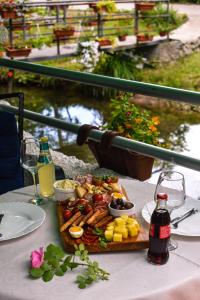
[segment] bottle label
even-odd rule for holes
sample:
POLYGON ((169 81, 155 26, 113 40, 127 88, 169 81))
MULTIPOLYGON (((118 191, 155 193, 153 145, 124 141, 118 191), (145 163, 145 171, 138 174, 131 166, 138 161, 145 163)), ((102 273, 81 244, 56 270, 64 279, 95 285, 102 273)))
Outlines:
MULTIPOLYGON (((160 239, 164 239, 170 237, 171 230, 170 229, 170 225, 166 225, 164 226, 160 226, 159 229, 159 237, 160 239)), ((151 224, 150 227, 149 234, 151 237, 155 237, 155 224, 151 224)))
POLYGON ((152 223, 150 227, 149 234, 150 236, 154 237, 155 225, 153 224, 152 223))
POLYGON ((171 229, 170 231, 170 225, 166 225, 164 226, 160 226, 159 237, 161 239, 169 238, 170 237, 170 233, 171 229))

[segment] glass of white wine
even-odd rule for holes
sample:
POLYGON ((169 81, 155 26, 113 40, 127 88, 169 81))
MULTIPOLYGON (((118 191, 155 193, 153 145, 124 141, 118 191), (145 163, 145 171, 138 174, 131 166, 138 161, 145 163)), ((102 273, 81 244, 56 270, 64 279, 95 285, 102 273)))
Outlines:
POLYGON ((39 143, 37 139, 31 138, 26 138, 22 141, 21 146, 21 163, 23 168, 29 171, 32 175, 34 186, 34 195, 33 199, 30 200, 30 202, 36 205, 40 205, 43 204, 43 199, 39 194, 37 187, 36 176, 40 167, 38 164, 39 152, 39 143))
MULTIPOLYGON (((184 176, 182 173, 174 171, 165 171, 160 174, 156 187, 154 196, 154 200, 156 201, 158 192, 159 193, 165 193, 168 195, 167 206, 170 216, 173 210, 178 208, 184 204, 185 202, 186 197, 185 188, 185 181, 184 176)), ((170 238, 168 250, 169 249, 170 251, 175 249, 178 247, 177 242, 170 238)))

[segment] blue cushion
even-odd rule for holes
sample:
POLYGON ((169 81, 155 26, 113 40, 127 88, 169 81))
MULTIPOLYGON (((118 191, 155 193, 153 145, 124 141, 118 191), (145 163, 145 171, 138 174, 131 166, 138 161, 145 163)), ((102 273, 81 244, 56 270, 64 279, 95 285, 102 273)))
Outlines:
POLYGON ((7 112, 0 112, 0 194, 4 193, 11 190, 23 187, 23 174, 22 169, 20 165, 20 145, 15 116, 11 113, 7 112))

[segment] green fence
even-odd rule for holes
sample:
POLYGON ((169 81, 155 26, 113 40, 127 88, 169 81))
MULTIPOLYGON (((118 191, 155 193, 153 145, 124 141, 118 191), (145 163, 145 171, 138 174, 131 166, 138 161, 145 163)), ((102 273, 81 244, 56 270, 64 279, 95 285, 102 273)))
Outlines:
MULTIPOLYGON (((18 61, 14 61, 5 59, 0 59, 0 66, 32 72, 62 79, 74 81, 90 85, 105 87, 115 88, 119 90, 124 91, 168 99, 171 100, 193 104, 200 104, 200 93, 196 92, 173 88, 166 87, 157 85, 126 80, 104 76, 86 73, 64 70, 64 69, 48 67, 36 64, 18 61)), ((151 156, 171 163, 176 164, 199 171, 200 169, 200 160, 169 150, 161 148, 151 145, 131 140, 121 137, 115 137, 112 144, 123 149, 127 149, 151 156)), ((25 118, 57 128, 77 134, 80 125, 70 123, 54 118, 47 117, 40 114, 25 110, 25 118)), ((91 130, 89 137, 99 142, 103 133, 98 130, 91 130)), ((6 105, 0 104, 1 109, 17 113, 17 109, 6 105)))

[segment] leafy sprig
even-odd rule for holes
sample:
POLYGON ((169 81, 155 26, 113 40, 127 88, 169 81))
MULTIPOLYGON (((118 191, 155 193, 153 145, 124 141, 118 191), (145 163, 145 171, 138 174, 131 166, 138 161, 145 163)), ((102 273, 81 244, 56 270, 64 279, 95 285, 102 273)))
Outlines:
POLYGON ((107 240, 105 237, 104 232, 101 228, 95 228, 93 231, 93 233, 99 237, 99 245, 104 248, 108 247, 107 246, 108 241, 107 240))
POLYGON ((108 280, 109 274, 108 272, 100 268, 98 262, 94 261, 91 261, 88 255, 88 251, 85 248, 84 244, 81 243, 80 245, 75 245, 75 251, 74 255, 68 255, 67 257, 63 250, 58 246, 52 244, 48 245, 44 254, 44 260, 42 264, 39 268, 30 268, 30 276, 36 279, 41 277, 45 283, 53 279, 54 276, 63 276, 68 270, 72 270, 81 266, 86 268, 81 274, 77 276, 75 281, 78 285, 78 287, 82 289, 86 287, 94 282, 101 280, 108 280))

